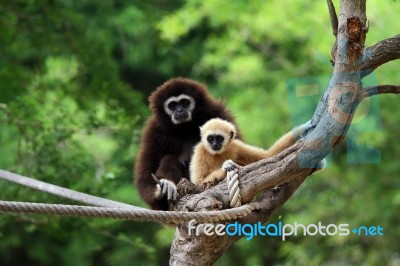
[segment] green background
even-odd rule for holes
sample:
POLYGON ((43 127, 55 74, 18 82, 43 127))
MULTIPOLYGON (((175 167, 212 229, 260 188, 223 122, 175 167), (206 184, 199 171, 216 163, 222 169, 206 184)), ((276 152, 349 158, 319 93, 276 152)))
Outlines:
MULTIPOLYGON (((237 118, 240 128, 248 143, 266 148, 286 131, 310 118, 331 74, 330 53, 334 40, 325 1, 304 0, 236 1, 205 0, 201 1, 121 1, 4 0, 0 2, 0 168, 98 196, 144 206, 132 182, 133 167, 144 122, 148 116, 147 95, 168 78, 179 76, 189 77, 207 84, 213 96, 224 99, 237 118)), ((284 242, 277 238, 257 237, 249 241, 242 239, 228 250, 215 265, 265 265, 269 264, 296 265, 335 264, 400 265, 400 249, 400 178, 400 144, 396 136, 400 128, 399 97, 394 95, 384 95, 365 101, 359 108, 348 137, 329 157, 329 165, 326 170, 310 177, 282 209, 273 216, 270 222, 299 223, 348 223, 351 227, 379 225, 384 228, 384 236, 313 237, 291 236, 284 242)), ((167 264, 174 230, 154 223, 118 221, 101 219, 51 217, 42 215, 0 215, 0 265, 144 265, 167 264)), ((398 34, 400 7, 399 2, 371 0, 366 5, 370 28, 365 46, 398 34)), ((0 200, 63 203, 72 202, 9 183, 0 180, 0 200)), ((399 84, 399 62, 390 62, 376 71, 363 84, 399 84)))

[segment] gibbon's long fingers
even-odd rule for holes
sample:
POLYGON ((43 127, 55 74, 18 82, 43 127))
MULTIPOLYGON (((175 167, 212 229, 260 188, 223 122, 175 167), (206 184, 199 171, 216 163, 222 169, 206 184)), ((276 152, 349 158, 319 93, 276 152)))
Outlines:
POLYGON ((168 193, 167 197, 168 201, 171 201, 173 196, 173 190, 172 189, 168 189, 168 193))
POLYGON ((228 171, 232 171, 238 168, 236 164, 231 160, 228 160, 224 162, 222 166, 222 169, 228 172, 228 171))
POLYGON ((160 179, 162 190, 162 196, 166 196, 168 202, 172 202, 172 201, 176 200, 177 196, 177 191, 176 187, 174 183, 168 180, 162 179, 161 181, 160 179))
POLYGON ((161 185, 162 189, 162 195, 166 195, 168 192, 168 184, 166 183, 162 183, 162 187, 161 185))
POLYGON ((170 186, 168 198, 169 203, 170 202, 175 202, 177 198, 177 191, 176 187, 172 186, 170 186))

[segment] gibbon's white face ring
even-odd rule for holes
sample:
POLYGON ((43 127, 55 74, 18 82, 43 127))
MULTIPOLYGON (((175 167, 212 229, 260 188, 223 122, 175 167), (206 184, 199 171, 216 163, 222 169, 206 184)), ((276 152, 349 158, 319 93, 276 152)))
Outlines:
POLYGON ((213 130, 207 132, 207 135, 203 136, 201 141, 208 152, 213 155, 223 153, 225 150, 227 142, 230 138, 226 133, 226 132, 219 130, 213 130), (221 149, 216 151, 211 148, 207 140, 207 137, 210 135, 219 135, 223 136, 224 140, 223 140, 221 149))
POLYGON ((171 121, 175 124, 179 124, 185 122, 191 121, 192 119, 192 113, 195 107, 195 102, 194 98, 188 95, 184 94, 179 94, 181 95, 169 97, 164 103, 164 111, 171 117, 171 121), (173 114, 174 114, 174 111, 170 110, 168 107, 168 106, 171 102, 175 102, 179 103, 182 99, 187 99, 190 103, 187 109, 188 113, 188 115, 186 119, 182 120, 176 120, 173 114))

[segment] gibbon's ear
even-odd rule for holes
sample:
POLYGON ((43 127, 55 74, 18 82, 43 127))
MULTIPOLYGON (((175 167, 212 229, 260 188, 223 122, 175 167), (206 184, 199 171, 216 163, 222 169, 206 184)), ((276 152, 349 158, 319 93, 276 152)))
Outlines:
POLYGON ((232 140, 235 135, 235 132, 234 131, 230 131, 230 137, 232 140))

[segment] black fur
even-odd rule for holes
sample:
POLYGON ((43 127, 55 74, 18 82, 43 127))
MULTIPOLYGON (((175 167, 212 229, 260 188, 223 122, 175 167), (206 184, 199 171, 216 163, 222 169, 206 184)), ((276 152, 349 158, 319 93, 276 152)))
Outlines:
POLYGON ((181 178, 189 178, 189 166, 190 158, 185 158, 185 162, 180 162, 179 157, 187 146, 191 152, 194 146, 200 141, 200 132, 199 127, 212 118, 222 118, 235 124, 234 118, 226 108, 225 105, 211 97, 204 85, 193 80, 181 78, 175 78, 166 82, 159 87, 151 94, 149 98, 152 114, 146 123, 141 142, 141 146, 136 163, 135 172, 135 182, 141 196, 145 202, 149 204, 152 209, 167 210, 168 206, 166 198, 159 199, 155 198, 156 181, 152 178, 151 174, 154 173, 158 179, 167 179, 177 184, 181 178), (164 102, 169 98, 173 96, 178 96, 181 94, 186 94, 194 98, 195 102, 195 108, 192 113, 192 120, 179 124, 173 124, 170 117, 164 110, 164 102))

